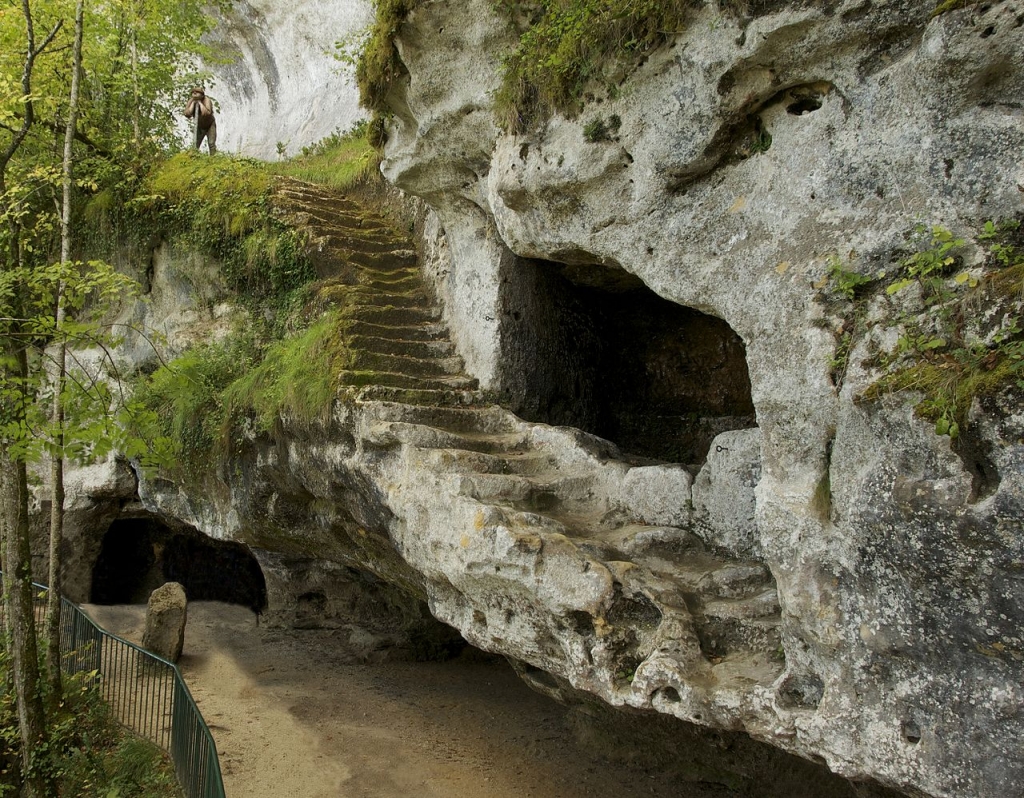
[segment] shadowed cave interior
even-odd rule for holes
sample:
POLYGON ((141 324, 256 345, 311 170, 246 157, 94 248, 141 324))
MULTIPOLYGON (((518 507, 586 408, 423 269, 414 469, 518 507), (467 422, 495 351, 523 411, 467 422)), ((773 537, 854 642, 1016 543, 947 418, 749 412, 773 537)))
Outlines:
POLYGON ((116 519, 105 534, 99 555, 94 566, 90 602, 97 604, 127 604, 146 603, 152 590, 167 582, 179 582, 184 588, 189 601, 217 601, 242 605, 261 613, 267 606, 266 583, 260 566, 247 547, 240 543, 213 540, 193 528, 172 529, 154 517, 116 519))
POLYGON ((626 453, 642 457, 701 466, 715 436, 725 431, 756 426, 744 342, 725 321, 659 297, 640 280, 619 267, 532 262, 534 288, 523 309, 509 313, 523 373, 527 375, 521 414, 529 420, 576 427, 611 441, 626 453))

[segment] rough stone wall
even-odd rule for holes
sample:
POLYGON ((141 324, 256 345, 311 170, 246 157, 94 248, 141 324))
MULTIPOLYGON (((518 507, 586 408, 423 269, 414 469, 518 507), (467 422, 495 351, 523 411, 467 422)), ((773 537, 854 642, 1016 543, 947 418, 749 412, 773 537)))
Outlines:
POLYGON ((397 45, 410 77, 393 91, 385 173, 398 187, 425 198, 442 224, 451 256, 446 290, 453 335, 470 369, 488 387, 522 395, 525 355, 511 311, 529 312, 534 279, 521 258, 587 267, 617 266, 636 276, 661 297, 724 319, 744 342, 761 442, 753 535, 725 536, 720 543, 762 553, 780 587, 787 669, 775 703, 751 731, 851 776, 869 775, 908 790, 937 795, 1006 795, 1024 781, 1021 704, 1020 570, 1024 508, 1020 407, 990 416, 979 406, 973 419, 999 475, 998 486, 979 496, 974 473, 930 424, 913 417, 913 398, 898 396, 864 406, 853 401, 875 377, 854 364, 839 391, 828 373, 836 345, 814 291, 830 251, 890 256, 918 221, 962 229, 1021 212, 1024 4, 1010 0, 980 4, 932 19, 932 4, 915 0, 759 4, 743 18, 710 3, 672 43, 655 53, 623 82, 617 97, 587 107, 577 120, 554 117, 525 135, 503 135, 492 122, 489 96, 498 83, 497 59, 515 41, 511 25, 482 0, 461 4, 424 2, 400 29, 397 45), (614 140, 587 143, 583 124, 614 114, 622 120, 614 140), (748 136, 755 116, 772 137, 770 150, 751 155, 748 136))
MULTIPOLYGON (((501 58, 516 36, 487 0, 419 6, 399 32, 398 47, 410 76, 394 90, 385 174, 431 207, 427 267, 467 370, 522 411, 559 380, 562 307, 550 290, 560 282, 641 284, 663 300, 716 317, 740 336, 757 427, 719 434, 702 465, 643 465, 618 459, 613 447, 579 432, 523 422, 483 408, 468 422, 441 408, 434 418, 384 404, 339 405, 331 422, 311 430, 284 419, 274 441, 252 435, 204 486, 181 487, 158 479, 138 486, 145 511, 251 547, 267 576, 270 610, 302 623, 344 617, 344 604, 377 605, 381 618, 413 620, 423 603, 472 643, 518 660, 533 678, 707 727, 739 731, 854 778, 871 778, 915 795, 1012 796, 1023 781, 1021 573, 1024 506, 1024 414, 1015 403, 978 405, 971 414, 978 458, 964 457, 913 413, 914 397, 856 402, 875 377, 855 351, 841 388, 830 375, 836 344, 817 290, 828 253, 854 250, 882 260, 904 247, 904 234, 919 221, 961 228, 1021 212, 1024 6, 1016 0, 980 4, 932 19, 930 2, 749 3, 697 10, 687 29, 623 80, 616 100, 604 99, 573 120, 556 117, 524 136, 501 134, 489 108, 501 58), (687 580, 688 557, 698 550, 716 566, 705 575, 752 581, 782 633, 770 627, 753 651, 778 646, 768 662, 752 659, 751 669, 704 655, 677 587, 687 580), (488 498, 531 508, 557 499, 566 519, 590 513, 576 527, 488 503, 488 498), (615 113, 623 122, 614 140, 588 143, 582 126, 615 113), (749 137, 755 117, 773 135, 770 150, 752 154, 749 137), (648 524, 632 540, 600 523, 648 524)), ((153 325, 193 324, 177 345, 225 328, 212 293, 209 311, 174 273, 188 272, 187 261, 172 254, 155 260, 153 325)), ((80 529, 107 524, 134 498, 134 483, 111 472, 82 482, 80 529)), ((100 546, 87 532, 69 541, 79 554, 80 585, 100 546)))
POLYGON ((278 143, 285 146, 286 155, 296 155, 301 149, 337 131, 345 131, 365 115, 358 107, 358 93, 352 79, 352 70, 335 59, 335 43, 352 40, 370 22, 370 5, 362 0, 304 0, 285 4, 272 0, 240 0, 221 17, 208 42, 216 54, 228 61, 208 65, 213 77, 208 93, 216 100, 218 109, 218 145, 221 151, 276 160, 278 143))

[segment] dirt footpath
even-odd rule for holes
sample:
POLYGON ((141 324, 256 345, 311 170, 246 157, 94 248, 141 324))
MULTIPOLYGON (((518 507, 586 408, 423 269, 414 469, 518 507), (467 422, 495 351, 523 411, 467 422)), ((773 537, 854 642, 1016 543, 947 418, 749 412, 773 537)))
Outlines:
MULTIPOLYGON (((284 630, 256 627, 254 614, 239 606, 204 602, 191 604, 181 669, 218 745, 228 798, 630 798, 636 796, 719 798, 728 794, 718 786, 676 783, 663 775, 596 760, 572 742, 562 706, 528 689, 503 660, 476 653, 446 662, 356 663, 347 630, 284 630)), ((137 642, 142 638, 144 606, 86 608, 103 627, 137 642)))

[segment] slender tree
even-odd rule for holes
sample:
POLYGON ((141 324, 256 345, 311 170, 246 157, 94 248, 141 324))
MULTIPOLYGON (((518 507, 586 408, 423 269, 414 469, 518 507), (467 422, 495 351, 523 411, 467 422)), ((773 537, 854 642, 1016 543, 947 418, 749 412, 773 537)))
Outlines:
MULTIPOLYGON (((57 335, 52 420, 57 445, 51 456, 51 516, 50 531, 47 630, 47 673, 52 701, 58 702, 62 694, 60 659, 60 637, 62 585, 61 574, 65 492, 64 477, 64 396, 67 367, 67 341, 62 332, 66 315, 66 281, 62 279, 58 283, 55 325, 57 335)), ((84 23, 84 0, 76 0, 75 29, 72 60, 72 72, 68 112, 64 143, 62 175, 61 240, 60 264, 70 264, 72 251, 72 236, 71 225, 75 135, 77 120, 81 78, 84 23)))
MULTIPOLYGON (((41 693, 37 643, 34 620, 29 529, 27 472, 24 460, 18 457, 9 440, 3 440, 0 449, 0 504, 4 520, 5 608, 9 616, 10 650, 20 733, 25 795, 29 798, 45 798, 56 793, 44 768, 37 767, 37 753, 46 750, 47 730, 41 693)), ((14 313, 2 345, 0 412, 7 430, 24 427, 28 398, 26 394, 28 375, 27 343, 22 324, 14 313)), ((0 155, 0 198, 9 206, 7 173, 10 163, 26 139, 35 121, 32 80, 37 58, 52 42, 61 25, 56 24, 40 44, 36 42, 34 23, 29 0, 22 0, 21 8, 25 26, 25 54, 21 77, 22 114, 21 123, 0 155)), ((20 216, 9 207, 3 207, 10 233, 4 267, 11 272, 21 268, 20 216)))

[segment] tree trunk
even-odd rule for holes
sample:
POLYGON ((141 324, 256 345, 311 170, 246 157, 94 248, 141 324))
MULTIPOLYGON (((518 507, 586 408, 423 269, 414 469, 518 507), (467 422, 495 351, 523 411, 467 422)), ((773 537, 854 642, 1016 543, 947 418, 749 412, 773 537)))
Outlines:
MULTIPOLYGON (((3 512, 5 529, 4 576, 5 598, 10 636, 10 652, 21 741, 24 782, 23 794, 28 798, 45 798, 56 794, 54 787, 43 771, 36 767, 38 753, 47 751, 47 729, 41 691, 37 642, 34 616, 29 529, 27 473, 25 463, 11 456, 9 449, 5 445, 0 452, 0 506, 3 512)), ((9 360, 6 378, 23 385, 28 372, 24 346, 6 345, 4 354, 9 360)), ((20 408, 8 406, 7 411, 17 414, 20 408)))
MULTIPOLYGON (((55 707, 62 698, 60 635, 62 582, 61 575, 65 490, 64 481, 63 435, 64 417, 63 393, 65 384, 67 347, 62 331, 66 311, 64 302, 65 288, 63 280, 58 291, 56 317, 57 347, 55 385, 52 417, 58 452, 52 459, 51 468, 52 493, 49 557, 49 586, 47 624, 47 670, 51 701, 55 707)), ((72 242, 71 226, 73 171, 73 147, 78 111, 84 23, 84 0, 78 0, 76 6, 75 34, 68 117, 64 141, 61 232, 61 262, 66 265, 71 259, 72 242)))

